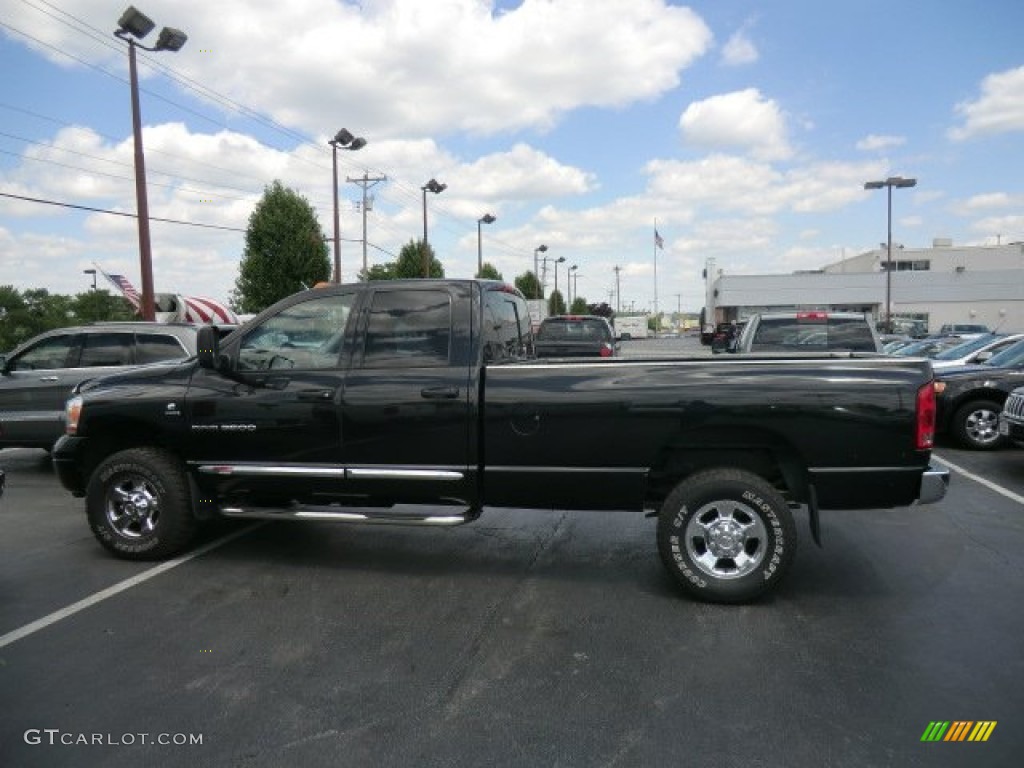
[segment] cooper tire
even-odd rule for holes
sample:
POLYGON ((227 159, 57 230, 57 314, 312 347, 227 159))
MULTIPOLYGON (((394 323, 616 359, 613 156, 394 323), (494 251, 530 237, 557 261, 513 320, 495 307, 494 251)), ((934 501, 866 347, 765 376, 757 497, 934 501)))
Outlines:
POLYGON ((995 401, 975 400, 960 407, 954 414, 952 428, 957 440, 965 447, 976 450, 992 450, 1001 446, 1004 441, 998 432, 998 422, 1002 406, 995 401))
POLYGON ((659 553, 665 566, 683 589, 691 595, 708 602, 737 603, 750 601, 773 588, 781 580, 793 561, 797 541, 794 521, 787 503, 774 488, 757 475, 742 470, 716 469, 697 473, 677 485, 665 500, 659 513, 657 536, 659 553))
POLYGON ((196 534, 198 523, 192 513, 188 482, 182 464, 168 452, 152 448, 136 448, 113 454, 99 465, 90 478, 86 494, 86 510, 90 526, 98 541, 111 552, 121 558, 135 560, 161 559, 177 554, 186 548, 196 534))

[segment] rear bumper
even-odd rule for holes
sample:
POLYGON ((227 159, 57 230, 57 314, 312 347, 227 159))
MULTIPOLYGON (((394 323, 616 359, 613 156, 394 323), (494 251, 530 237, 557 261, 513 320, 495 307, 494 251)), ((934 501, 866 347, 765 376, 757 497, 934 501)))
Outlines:
POLYGON ((88 440, 83 437, 64 435, 57 441, 52 450, 52 460, 55 472, 62 486, 76 497, 84 497, 88 478, 83 475, 84 457, 85 450, 88 440))
POLYGON ((938 502, 943 499, 948 488, 950 475, 949 470, 930 467, 923 473, 921 480, 921 487, 917 504, 926 504, 938 502))

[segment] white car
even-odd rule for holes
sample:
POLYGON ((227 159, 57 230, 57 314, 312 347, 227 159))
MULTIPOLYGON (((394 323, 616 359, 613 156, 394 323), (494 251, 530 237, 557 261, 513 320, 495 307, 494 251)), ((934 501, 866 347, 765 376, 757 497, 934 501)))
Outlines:
POLYGON ((942 351, 933 356, 932 363, 933 370, 938 371, 965 365, 980 364, 999 352, 1024 338, 1024 334, 1019 333, 1010 335, 990 334, 967 340, 963 343, 942 351))

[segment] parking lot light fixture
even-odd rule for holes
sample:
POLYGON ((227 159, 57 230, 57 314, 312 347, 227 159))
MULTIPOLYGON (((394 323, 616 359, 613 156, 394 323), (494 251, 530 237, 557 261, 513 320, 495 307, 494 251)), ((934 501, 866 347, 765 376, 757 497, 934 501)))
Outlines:
POLYGON ((332 148, 333 190, 333 203, 334 231, 333 235, 334 255, 334 266, 333 283, 340 283, 342 279, 341 274, 340 243, 340 220, 338 194, 337 159, 337 151, 339 147, 351 151, 359 150, 367 144, 366 140, 361 137, 355 137, 347 129, 343 128, 336 133, 333 139, 328 141, 332 148))
POLYGON ((147 191, 139 98, 139 91, 136 58, 136 46, 150 52, 163 51, 179 51, 187 40, 187 35, 179 29, 166 27, 162 29, 155 46, 148 47, 136 42, 149 34, 155 26, 152 20, 133 6, 129 6, 118 21, 118 29, 112 34, 128 43, 134 142, 134 159, 137 205, 137 214, 142 296, 140 311, 143 320, 155 321, 155 302, 152 269, 152 259, 147 191))
POLYGON ((496 222, 496 216, 490 213, 487 213, 477 220, 478 226, 478 266, 477 277, 480 278, 482 271, 482 223, 490 224, 496 222))
POLYGON ((439 194, 447 188, 446 184, 440 183, 432 177, 426 184, 421 187, 423 202, 423 278, 429 278, 430 274, 429 270, 430 262, 428 247, 427 196, 428 191, 434 194, 439 194))
POLYGON ((549 248, 544 244, 540 245, 534 249, 534 276, 539 288, 539 295, 532 298, 541 299, 543 298, 543 287, 540 283, 539 270, 538 253, 545 253, 549 248))
POLYGON ((883 188, 887 188, 887 242, 886 285, 885 328, 887 333, 892 333, 891 310, 892 312, 891 293, 892 267, 892 189, 915 187, 917 179, 896 176, 881 180, 865 182, 864 190, 875 190, 883 188))

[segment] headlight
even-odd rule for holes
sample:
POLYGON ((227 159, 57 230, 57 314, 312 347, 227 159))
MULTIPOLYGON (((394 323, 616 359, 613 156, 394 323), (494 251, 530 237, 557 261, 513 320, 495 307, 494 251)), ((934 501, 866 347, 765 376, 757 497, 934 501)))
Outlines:
POLYGON ((83 407, 83 401, 81 396, 74 396, 67 400, 65 407, 66 430, 66 434, 71 435, 76 435, 81 412, 83 407))

